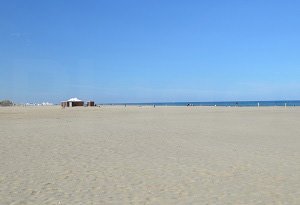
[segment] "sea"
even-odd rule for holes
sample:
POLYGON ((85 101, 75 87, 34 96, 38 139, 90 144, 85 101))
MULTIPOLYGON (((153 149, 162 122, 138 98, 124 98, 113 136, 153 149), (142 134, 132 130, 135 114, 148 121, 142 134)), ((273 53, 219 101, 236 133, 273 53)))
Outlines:
POLYGON ((142 103, 121 103, 109 104, 112 105, 122 105, 147 106, 197 106, 214 106, 235 107, 254 107, 261 106, 265 107, 270 106, 300 106, 300 100, 288 100, 286 101, 231 101, 203 102, 162 102, 142 103))

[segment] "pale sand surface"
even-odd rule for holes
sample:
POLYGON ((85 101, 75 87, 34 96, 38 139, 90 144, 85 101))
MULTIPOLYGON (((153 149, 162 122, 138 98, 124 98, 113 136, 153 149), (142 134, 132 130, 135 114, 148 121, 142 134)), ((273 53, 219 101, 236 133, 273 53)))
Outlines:
POLYGON ((285 108, 279 107, 260 108, 208 107, 130 107, 75 108, 63 109, 59 107, 26 107, 0 108, 0 204, 118 204, 290 204, 300 204, 300 108, 296 107, 285 108))

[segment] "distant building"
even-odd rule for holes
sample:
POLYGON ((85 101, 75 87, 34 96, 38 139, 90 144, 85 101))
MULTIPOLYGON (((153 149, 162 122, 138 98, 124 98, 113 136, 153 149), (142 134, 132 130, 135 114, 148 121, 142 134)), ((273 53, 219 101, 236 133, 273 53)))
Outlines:
POLYGON ((95 106, 95 102, 93 101, 88 101, 87 104, 88 107, 94 107, 95 106))
POLYGON ((43 102, 36 105, 41 106, 53 106, 55 104, 47 102, 43 102))
POLYGON ((62 101, 61 104, 62 107, 73 107, 80 106, 84 106, 84 101, 80 100, 77 98, 72 98, 66 101, 62 101))

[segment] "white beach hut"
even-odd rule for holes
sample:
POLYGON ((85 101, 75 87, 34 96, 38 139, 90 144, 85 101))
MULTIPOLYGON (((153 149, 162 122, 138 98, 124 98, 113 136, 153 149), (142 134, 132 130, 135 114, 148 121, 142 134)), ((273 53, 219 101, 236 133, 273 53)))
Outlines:
POLYGON ((66 101, 61 102, 61 106, 64 107, 71 107, 80 106, 84 106, 84 101, 81 100, 77 98, 72 98, 66 101))

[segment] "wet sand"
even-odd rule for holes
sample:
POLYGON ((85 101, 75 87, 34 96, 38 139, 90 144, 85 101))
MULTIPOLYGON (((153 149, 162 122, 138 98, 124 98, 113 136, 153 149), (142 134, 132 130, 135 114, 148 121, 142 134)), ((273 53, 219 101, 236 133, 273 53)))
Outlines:
POLYGON ((98 108, 63 108, 55 107, 22 107, 0 108, 0 204, 148 204, 292 204, 300 204, 300 107, 263 107, 257 108, 217 107, 134 107, 109 106, 98 108))

